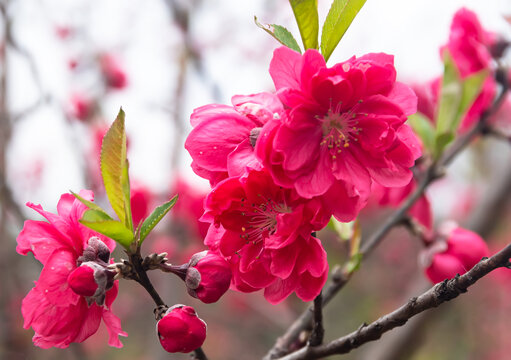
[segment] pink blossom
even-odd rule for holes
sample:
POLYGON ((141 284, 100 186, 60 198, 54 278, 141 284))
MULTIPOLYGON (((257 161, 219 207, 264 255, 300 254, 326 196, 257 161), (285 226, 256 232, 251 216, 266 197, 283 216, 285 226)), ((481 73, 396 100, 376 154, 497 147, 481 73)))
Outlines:
POLYGON ((191 123, 194 128, 186 140, 185 147, 193 158, 192 167, 197 175, 209 180, 212 186, 228 177, 244 175, 246 168, 261 169, 260 165, 254 154, 254 145, 260 128, 270 120, 282 113, 282 105, 275 95, 268 93, 260 93, 246 96, 241 95, 233 96, 232 101, 233 107, 225 105, 211 104, 195 109, 191 117, 191 123))
POLYGON ((179 194, 179 200, 173 208, 171 213, 173 220, 177 221, 187 229, 187 234, 201 239, 201 243, 206 235, 209 227, 209 224, 199 221, 204 211, 203 203, 206 196, 206 191, 186 181, 184 177, 179 176, 172 187, 171 194, 179 194))
POLYGON ((135 227, 149 215, 152 208, 153 193, 148 187, 140 183, 136 182, 132 182, 131 191, 131 207, 133 219, 133 223, 135 227))
POLYGON ((205 303, 213 303, 219 300, 222 295, 228 290, 231 282, 232 274, 229 265, 223 257, 211 251, 203 251, 192 256, 188 265, 185 281, 189 294, 205 303))
POLYGON ((461 275, 468 271, 484 257, 490 256, 488 247, 484 241, 480 236, 473 232, 459 227, 453 223, 446 223, 440 228, 439 235, 439 239, 431 245, 421 254, 423 264, 425 267, 425 273, 431 282, 436 283, 455 277, 457 273, 461 275))
POLYGON ((454 16, 451 25, 448 43, 443 47, 448 49, 459 69, 463 78, 481 70, 490 68, 492 60, 490 49, 494 43, 496 38, 494 34, 487 31, 482 27, 475 13, 465 8, 461 8, 454 16))
POLYGON ((284 46, 275 50, 270 67, 270 72, 281 100, 287 109, 281 118, 269 121, 263 128, 256 146, 256 153, 279 186, 295 188, 300 196, 310 198, 321 195, 339 220, 351 221, 365 204, 373 181, 388 187, 399 187, 408 184, 412 176, 410 168, 421 154, 419 142, 405 122, 407 116, 416 112, 417 98, 411 89, 405 85, 395 81, 396 75, 392 56, 384 54, 369 54, 359 58, 353 58, 328 68, 321 54, 315 50, 308 50, 302 55, 284 46))
MULTIPOLYGON (((382 206, 386 206, 397 207, 414 192, 418 184, 414 177, 408 185, 398 188, 392 188, 384 187, 378 184, 373 184, 373 192, 371 196, 382 206)), ((428 233, 433 227, 433 216, 430 202, 427 196, 424 193, 414 204, 409 211, 410 216, 420 223, 428 233)))
POLYGON ((169 308, 162 319, 157 322, 157 332, 161 345, 167 352, 174 353, 178 352, 187 353, 199 348, 204 343, 206 336, 206 323, 198 317, 195 311, 192 307, 183 305, 175 305, 169 308))
POLYGON ((73 93, 69 100, 69 114, 73 117, 77 119, 82 121, 86 121, 90 119, 90 118, 94 113, 94 107, 95 105, 93 100, 82 94, 78 93, 73 93))
POLYGON ((215 251, 219 251, 230 263, 233 274, 232 287, 238 291, 249 292, 265 289, 264 295, 269 302, 278 303, 294 292, 304 301, 309 301, 318 295, 326 280, 328 267, 326 253, 319 240, 310 234, 314 231, 323 228, 331 215, 324 212, 320 199, 307 200, 299 197, 293 189, 286 189, 275 185, 270 175, 265 171, 251 171, 246 177, 226 179, 217 185, 206 198, 204 220, 212 223, 204 243, 215 251))
POLYGON ((113 54, 105 53, 100 56, 99 60, 101 71, 105 79, 105 81, 108 87, 116 89, 122 89, 126 87, 128 81, 126 73, 121 64, 118 58, 113 54))
MULTIPOLYGON (((82 342, 97 331, 102 319, 108 329, 110 346, 121 347, 118 335, 128 335, 121 329, 120 320, 112 313, 111 306, 117 295, 118 289, 117 281, 111 283, 110 287, 105 283, 105 292, 98 292, 97 297, 87 298, 76 293, 68 283, 69 276, 78 268, 80 261, 108 262, 109 252, 115 248, 115 242, 81 225, 78 221, 87 208, 70 194, 63 194, 57 206, 58 215, 43 210, 41 206, 28 203, 26 204, 48 220, 46 221, 27 220, 17 239, 17 252, 23 255, 33 252, 35 258, 43 264, 43 269, 35 286, 24 299, 22 305, 22 312, 24 319, 24 328, 32 327, 35 332, 33 339, 35 345, 44 348, 54 347, 67 348, 71 342, 82 342)), ((81 190, 80 195, 91 202, 94 196, 91 191, 81 190)))

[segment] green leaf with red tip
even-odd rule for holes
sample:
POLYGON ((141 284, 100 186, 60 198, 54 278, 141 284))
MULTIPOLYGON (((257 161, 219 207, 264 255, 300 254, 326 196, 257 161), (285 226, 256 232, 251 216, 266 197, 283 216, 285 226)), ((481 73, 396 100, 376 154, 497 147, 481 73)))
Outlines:
POLYGON ((128 171, 129 165, 127 159, 127 155, 125 125, 125 116, 124 112, 121 108, 116 119, 104 137, 101 150, 101 172, 107 196, 113 209, 126 228, 133 230, 132 218, 130 204, 130 189, 128 171))
POLYGON ((301 50, 296 40, 291 33, 284 27, 279 25, 273 24, 263 24, 257 21, 257 17, 254 16, 254 20, 257 26, 262 29, 273 37, 283 45, 288 47, 296 51, 301 53, 301 50))
POLYGON ((334 0, 328 13, 323 26, 321 38, 321 51, 326 61, 327 61, 343 36, 362 7, 365 4, 366 0, 334 0))
POLYGON ((119 221, 113 219, 107 214, 102 211, 94 210, 87 210, 83 215, 80 223, 87 227, 104 235, 114 240, 119 243, 127 249, 133 240, 134 236, 132 230, 127 228, 124 224, 119 221))
POLYGON ((318 49, 318 40, 319 26, 318 7, 317 0, 289 0, 291 6, 298 26, 305 50, 310 49, 318 49))
POLYGON ((175 204, 178 198, 178 194, 172 198, 172 199, 165 203, 155 208, 148 218, 145 219, 141 226, 140 231, 140 242, 142 243, 147 236, 152 230, 170 210, 175 204))

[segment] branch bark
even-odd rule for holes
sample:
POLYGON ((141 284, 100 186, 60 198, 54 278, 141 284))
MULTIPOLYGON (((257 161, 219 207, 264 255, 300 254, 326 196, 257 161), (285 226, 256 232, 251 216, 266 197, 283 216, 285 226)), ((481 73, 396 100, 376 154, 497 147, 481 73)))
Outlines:
POLYGON ((511 248, 511 244, 490 258, 484 259, 477 264, 465 274, 443 282, 436 285, 418 297, 413 297, 404 305, 392 312, 379 318, 379 319, 368 325, 363 325, 357 330, 347 335, 330 342, 326 344, 315 347, 306 347, 284 357, 279 360, 285 360, 316 359, 335 354, 343 354, 348 353, 366 343, 372 341, 379 339, 383 334, 397 327, 402 326, 412 317, 429 309, 436 307, 457 297, 461 294, 466 293, 468 288, 495 269, 510 266, 511 248))

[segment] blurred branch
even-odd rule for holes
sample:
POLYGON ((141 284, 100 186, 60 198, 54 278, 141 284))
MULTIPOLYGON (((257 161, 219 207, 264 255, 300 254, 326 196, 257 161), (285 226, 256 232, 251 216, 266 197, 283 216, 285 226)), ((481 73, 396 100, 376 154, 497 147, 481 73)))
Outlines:
POLYGON ((313 306, 314 306, 313 314, 314 316, 314 323, 313 328, 311 334, 309 338, 309 346, 317 346, 322 344, 324 336, 323 318, 322 309, 322 294, 321 291, 314 300, 313 306))
POLYGON ((511 244, 490 258, 484 259, 477 264, 465 274, 443 282, 436 285, 418 297, 413 297, 405 304, 391 313, 383 316, 374 322, 368 325, 363 324, 359 329, 343 337, 337 339, 326 344, 315 347, 308 346, 280 359, 282 360, 316 359, 335 354, 344 354, 368 342, 379 339, 383 334, 397 327, 402 326, 412 317, 426 310, 436 307, 457 297, 461 294, 467 292, 467 289, 492 271, 498 268, 511 266, 509 259, 511 256, 511 244))
MULTIPOLYGON (((481 134, 485 128, 488 120, 500 107, 505 99, 508 88, 507 80, 503 69, 499 69, 496 76, 497 80, 501 85, 501 90, 498 97, 490 108, 484 112, 479 121, 474 127, 463 136, 459 138, 445 151, 443 155, 438 161, 431 164, 425 172, 416 189, 403 203, 396 211, 387 218, 384 222, 367 240, 363 242, 360 252, 363 260, 381 243, 390 230, 403 221, 406 217, 406 213, 423 194, 429 185, 444 174, 446 166, 450 164, 462 150, 469 145, 471 141, 481 134)), ((289 353, 291 347, 297 340, 301 332, 306 329, 310 329, 313 309, 312 307, 308 307, 300 316, 277 341, 270 351, 264 357, 265 360, 275 359, 289 353)), ((323 307, 341 290, 351 277, 354 272, 349 272, 346 267, 337 270, 333 275, 332 282, 323 290, 323 307)))

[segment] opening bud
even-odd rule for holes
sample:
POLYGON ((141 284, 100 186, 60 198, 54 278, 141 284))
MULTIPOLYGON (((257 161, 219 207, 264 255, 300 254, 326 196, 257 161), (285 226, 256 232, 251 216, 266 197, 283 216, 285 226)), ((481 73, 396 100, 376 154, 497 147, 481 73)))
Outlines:
POLYGON ((199 348, 204 343, 206 336, 206 323, 198 317, 195 311, 192 307, 179 304, 168 309, 162 319, 158 321, 156 328, 159 339, 162 346, 167 352, 174 353, 178 352, 187 353, 199 348))

